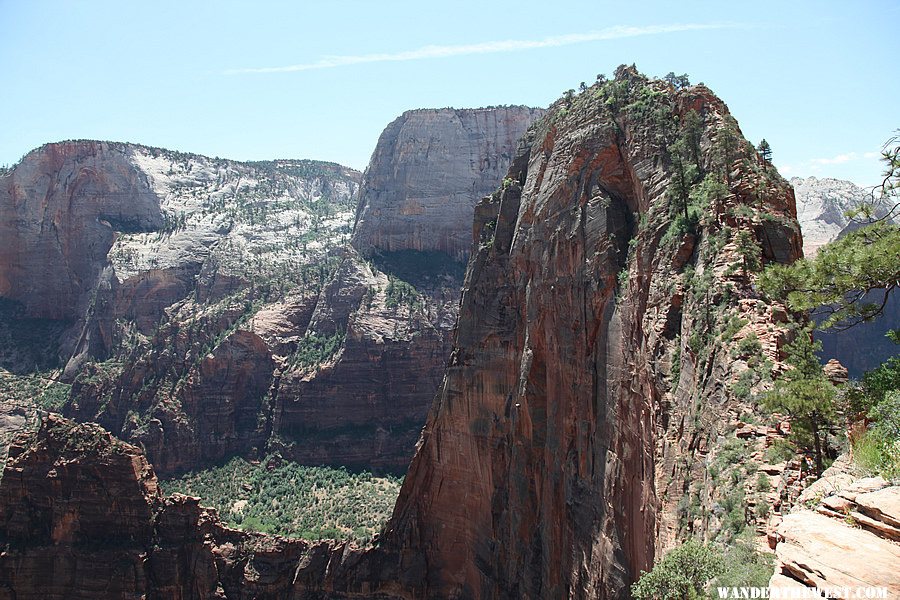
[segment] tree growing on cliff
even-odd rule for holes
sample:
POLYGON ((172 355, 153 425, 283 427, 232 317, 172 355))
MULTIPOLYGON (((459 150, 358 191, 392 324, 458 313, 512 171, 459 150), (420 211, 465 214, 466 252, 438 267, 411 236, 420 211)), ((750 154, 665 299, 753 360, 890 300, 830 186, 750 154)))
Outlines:
POLYGON ((669 72, 664 78, 665 81, 671 85, 677 90, 680 90, 690 86, 689 76, 686 74, 677 75, 673 72, 669 72))
POLYGON ((737 153, 740 146, 740 141, 733 123, 726 121, 717 133, 714 151, 721 169, 724 173, 725 181, 730 189, 731 184, 731 174, 732 166, 737 156, 737 153))
POLYGON ((757 147, 757 150, 760 155, 766 162, 771 163, 772 157, 772 150, 770 144, 764 139, 762 139, 757 147))
POLYGON ((763 397, 762 402, 767 409, 791 417, 791 437, 800 449, 813 452, 817 474, 821 475, 824 468, 824 459, 828 453, 828 436, 835 430, 837 422, 836 389, 825 377, 815 353, 822 344, 813 341, 810 328, 803 328, 798 333, 794 341, 786 346, 787 362, 792 368, 779 378, 774 389, 763 397))
POLYGON ((900 476, 900 355, 889 359, 877 368, 864 374, 861 381, 853 383, 847 391, 845 397, 851 421, 857 421, 864 417, 869 421, 869 428, 853 440, 853 459, 867 471, 889 479, 900 476))
POLYGON ((693 160, 689 137, 681 134, 669 149, 673 168, 672 185, 676 211, 683 216, 685 223, 690 222, 689 209, 691 188, 699 175, 697 164, 693 160))
POLYGON ((692 160, 697 167, 698 171, 702 170, 701 157, 701 144, 703 129, 703 122, 702 118, 696 110, 689 110, 685 116, 684 121, 684 128, 683 135, 692 160))
POLYGON ((746 278, 750 272, 757 272, 761 267, 761 259, 762 249, 755 236, 749 231, 742 229, 737 232, 735 239, 736 250, 741 259, 741 265, 742 275, 746 278))

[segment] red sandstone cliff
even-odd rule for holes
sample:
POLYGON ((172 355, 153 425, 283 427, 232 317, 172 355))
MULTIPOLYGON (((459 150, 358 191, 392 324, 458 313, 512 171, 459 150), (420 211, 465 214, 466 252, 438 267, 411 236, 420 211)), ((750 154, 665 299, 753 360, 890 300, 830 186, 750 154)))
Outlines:
POLYGON ((622 597, 637 574, 651 565, 657 548, 673 541, 676 501, 691 490, 698 465, 727 425, 736 404, 729 385, 747 365, 729 356, 728 347, 749 331, 750 323, 731 340, 718 337, 722 322, 731 315, 759 314, 763 348, 777 366, 780 330, 774 310, 756 298, 752 276, 736 268, 735 238, 740 230, 751 233, 762 259, 789 261, 801 255, 792 188, 746 146, 725 165, 715 152, 721 131, 734 125, 724 104, 702 85, 676 92, 662 82, 648 81, 631 69, 621 69, 613 83, 591 88, 570 102, 560 102, 530 135, 527 147, 513 160, 510 183, 477 209, 476 242, 481 242, 469 265, 451 363, 404 485, 384 543, 398 547, 400 570, 416 570, 424 578, 412 588, 416 596, 504 598, 622 597), (666 235, 678 213, 672 195, 673 166, 664 122, 683 125, 692 109, 702 118, 698 146, 701 169, 731 183, 718 195, 707 198, 696 231, 666 235))

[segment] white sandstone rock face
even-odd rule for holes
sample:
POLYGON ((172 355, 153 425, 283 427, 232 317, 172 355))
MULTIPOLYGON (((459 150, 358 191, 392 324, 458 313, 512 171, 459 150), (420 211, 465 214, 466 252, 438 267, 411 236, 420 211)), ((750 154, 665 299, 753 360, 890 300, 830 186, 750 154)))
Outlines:
POLYGON ((314 259, 324 248, 339 245, 348 238, 353 215, 353 200, 359 183, 355 172, 341 167, 306 161, 279 161, 259 163, 242 163, 212 159, 201 156, 162 152, 142 147, 130 147, 128 156, 135 166, 145 174, 150 188, 159 197, 165 225, 161 232, 119 233, 108 255, 120 281, 151 269, 177 268, 187 263, 202 263, 213 258, 220 273, 242 277, 258 272, 295 268, 314 259))
POLYGON ((472 221, 475 204, 484 196, 494 191, 507 173, 519 140, 531 124, 546 112, 542 109, 513 106, 507 107, 472 109, 432 109, 408 111, 391 123, 381 135, 363 179, 353 244, 365 257, 380 252, 393 252, 407 250, 443 252, 458 260, 465 261, 471 248, 472 221))
POLYGON ((804 256, 813 257, 821 246, 837 238, 850 222, 844 213, 848 210, 856 207, 863 202, 871 199, 870 191, 848 181, 829 178, 818 178, 814 177, 802 178, 794 177, 790 181, 795 190, 798 218, 802 230, 804 242, 804 256))

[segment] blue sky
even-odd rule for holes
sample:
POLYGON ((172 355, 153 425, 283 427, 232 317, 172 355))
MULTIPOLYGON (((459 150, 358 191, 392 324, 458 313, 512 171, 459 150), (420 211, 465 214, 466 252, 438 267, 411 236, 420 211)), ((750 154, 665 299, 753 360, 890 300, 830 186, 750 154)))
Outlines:
POLYGON ((900 82, 895 73, 896 36, 900 25, 900 4, 896 0, 870 1, 639 2, 454 2, 440 3, 351 0, 324 2, 140 2, 0 0, 0 65, 2 69, 0 164, 9 164, 41 143, 73 138, 113 139, 237 159, 316 158, 364 168, 383 127, 406 109, 425 107, 470 107, 500 104, 548 105, 565 90, 629 62, 648 75, 685 72, 710 86, 729 106, 749 140, 768 139, 783 175, 835 176, 866 184, 876 183, 881 167, 876 157, 881 145, 900 125, 900 82))

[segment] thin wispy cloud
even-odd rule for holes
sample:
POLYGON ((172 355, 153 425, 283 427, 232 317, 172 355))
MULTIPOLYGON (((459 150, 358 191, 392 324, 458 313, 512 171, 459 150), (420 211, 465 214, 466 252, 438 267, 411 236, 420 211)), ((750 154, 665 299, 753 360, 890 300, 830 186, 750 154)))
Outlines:
POLYGON ((833 165, 846 163, 857 158, 857 153, 853 152, 840 154, 833 157, 821 158, 815 158, 810 160, 810 163, 814 165, 833 165))
POLYGON ((876 152, 866 152, 862 153, 852 152, 840 154, 833 157, 819 158, 810 159, 810 164, 814 166, 826 166, 842 164, 862 159, 869 160, 880 158, 880 154, 876 152))
POLYGON ((280 66, 233 69, 226 70, 224 74, 283 73, 327 69, 370 63, 413 61, 469 55, 516 52, 526 50, 558 47, 593 42, 680 32, 734 28, 739 26, 732 23, 687 23, 644 26, 615 26, 592 32, 569 34, 549 37, 537 40, 506 40, 457 45, 430 45, 407 51, 392 53, 377 53, 357 55, 333 55, 325 56, 314 62, 280 66))

